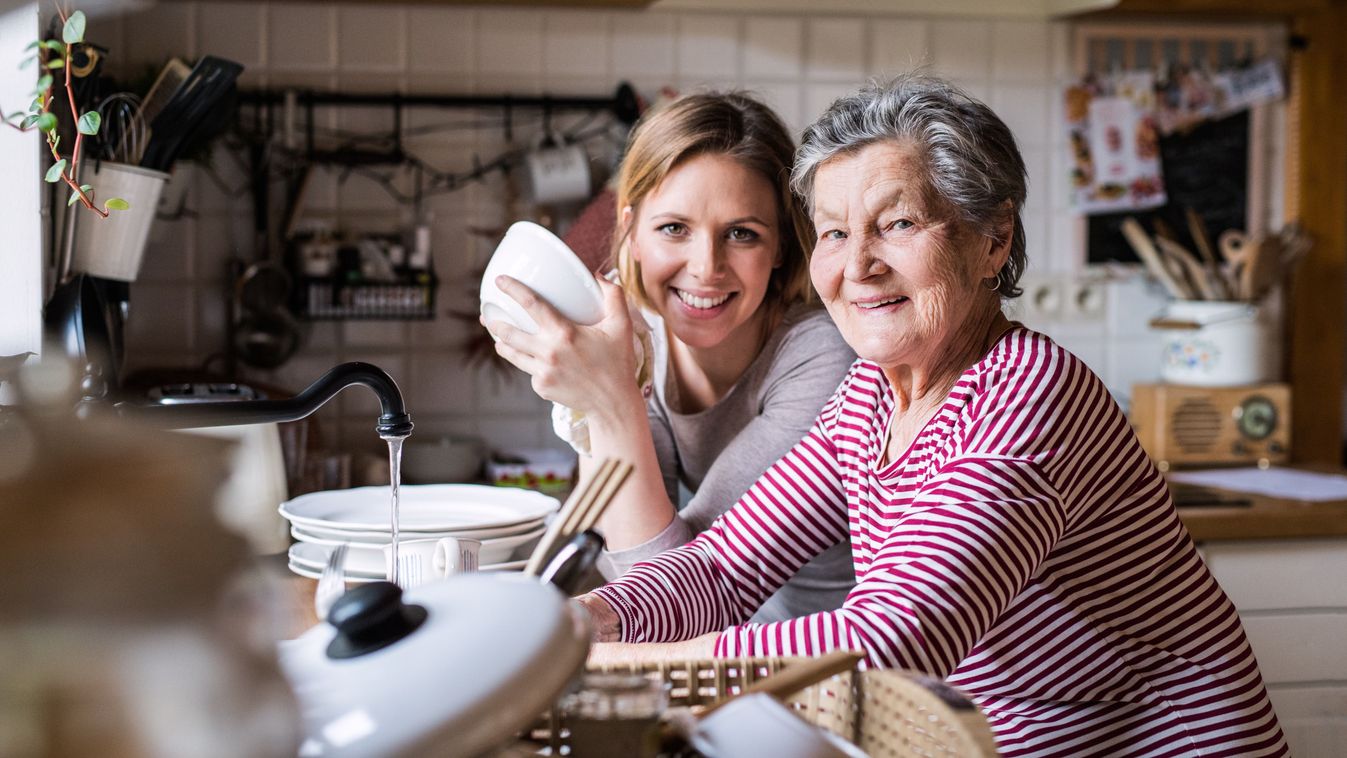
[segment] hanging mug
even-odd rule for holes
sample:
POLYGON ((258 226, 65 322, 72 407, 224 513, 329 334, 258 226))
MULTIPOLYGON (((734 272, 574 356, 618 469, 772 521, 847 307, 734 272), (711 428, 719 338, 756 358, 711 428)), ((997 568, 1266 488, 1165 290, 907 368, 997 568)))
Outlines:
POLYGON ((581 144, 567 144, 561 136, 547 134, 537 147, 525 157, 525 172, 529 196, 534 204, 545 205, 581 201, 589 198, 591 194, 591 181, 588 156, 581 144))

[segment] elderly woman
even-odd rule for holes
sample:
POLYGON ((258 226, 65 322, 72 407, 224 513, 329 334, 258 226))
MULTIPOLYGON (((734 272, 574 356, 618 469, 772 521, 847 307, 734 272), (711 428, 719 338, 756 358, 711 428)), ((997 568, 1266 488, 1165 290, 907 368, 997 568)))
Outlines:
POLYGON ((661 645, 595 645, 597 659, 636 655, 801 656, 842 648, 862 651, 869 666, 915 669, 940 677, 973 696, 990 720, 1001 751, 1009 755, 1283 755, 1285 742, 1236 612, 1203 564, 1177 515, 1167 488, 1100 380, 1079 360, 1044 336, 1007 320, 1000 309, 1025 266, 1026 244, 1019 218, 1026 192, 1025 168, 1007 126, 985 106, 939 80, 911 76, 837 101, 806 133, 794 168, 793 186, 808 199, 817 231, 810 266, 812 281, 846 340, 860 356, 808 435, 762 476, 735 506, 689 544, 636 566, 621 579, 581 598, 595 623, 597 640, 661 645), (757 606, 813 555, 849 535, 858 583, 841 608, 776 623, 745 623, 757 606))

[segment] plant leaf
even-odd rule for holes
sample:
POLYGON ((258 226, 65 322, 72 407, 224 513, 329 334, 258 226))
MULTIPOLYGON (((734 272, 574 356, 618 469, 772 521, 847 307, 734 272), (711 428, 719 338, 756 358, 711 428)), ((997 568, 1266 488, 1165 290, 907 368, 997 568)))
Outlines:
POLYGON ((34 93, 36 95, 44 93, 53 84, 53 76, 50 74, 44 74, 38 79, 34 93))
POLYGON ((49 112, 45 112, 37 116, 35 123, 38 129, 44 132, 50 132, 55 130, 57 126, 57 119, 55 115, 49 112))
POLYGON ((54 183, 60 181, 67 163, 66 159, 61 159, 50 167, 45 176, 45 181, 49 183, 54 183))
POLYGON ((77 44, 83 41, 86 24, 85 16, 82 11, 76 10, 66 21, 62 30, 62 39, 67 44, 77 44))
POLYGON ((65 60, 62 58, 55 58, 49 61, 44 65, 49 69, 57 69, 65 67, 65 60))
POLYGON ((86 184, 81 185, 80 189, 86 193, 87 193, 93 190, 92 185, 86 184))
POLYGON ((67 203, 67 207, 73 206, 80 198, 80 194, 77 192, 72 192, 70 197, 67 203))
POLYGON ((111 198, 105 202, 105 210, 126 210, 130 208, 130 204, 125 200, 121 198, 111 198))
POLYGON ((51 51, 64 54, 65 44, 62 42, 54 39, 43 42, 42 46, 51 51))
POLYGON ((24 69, 32 65, 38 61, 37 56, 31 56, 22 60, 19 67, 20 69, 24 69))
POLYGON ((42 44, 42 40, 34 40, 27 45, 24 49, 24 53, 38 48, 42 44))
POLYGON ((20 126, 21 129, 26 130, 34 126, 37 121, 40 117, 40 114, 30 114, 23 119, 20 126))
POLYGON ((86 135, 96 135, 101 125, 101 115, 96 111, 90 111, 81 115, 78 121, 77 128, 80 133, 86 135))

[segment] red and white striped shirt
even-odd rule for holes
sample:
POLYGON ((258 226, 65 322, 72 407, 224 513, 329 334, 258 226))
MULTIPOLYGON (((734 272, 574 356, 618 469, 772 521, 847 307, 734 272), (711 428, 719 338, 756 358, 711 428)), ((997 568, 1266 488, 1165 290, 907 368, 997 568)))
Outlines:
POLYGON ((863 651, 870 666, 913 669, 941 677, 970 695, 986 713, 1004 755, 1286 755, 1286 744, 1237 613, 1201 560, 1172 503, 1167 487, 1102 383, 1083 363, 1041 334, 1019 327, 1008 331, 982 360, 962 374, 939 410, 900 460, 882 464, 895 400, 877 365, 858 360, 808 435, 762 476, 735 506, 692 542, 637 565, 621 579, 597 591, 621 616, 624 641, 676 641, 723 629, 715 648, 719 656, 803 656, 841 648, 863 651), (772 624, 743 623, 767 597, 812 556, 849 535, 858 583, 840 609, 772 624))

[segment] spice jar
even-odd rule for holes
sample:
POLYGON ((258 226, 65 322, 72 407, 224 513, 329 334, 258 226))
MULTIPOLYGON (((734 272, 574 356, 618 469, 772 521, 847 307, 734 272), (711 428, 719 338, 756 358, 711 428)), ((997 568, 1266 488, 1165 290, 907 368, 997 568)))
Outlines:
POLYGON ((595 674, 583 675, 578 689, 562 698, 558 707, 570 734, 571 755, 580 758, 654 758, 659 748, 658 720, 668 704, 668 687, 666 683, 637 674, 595 674))

